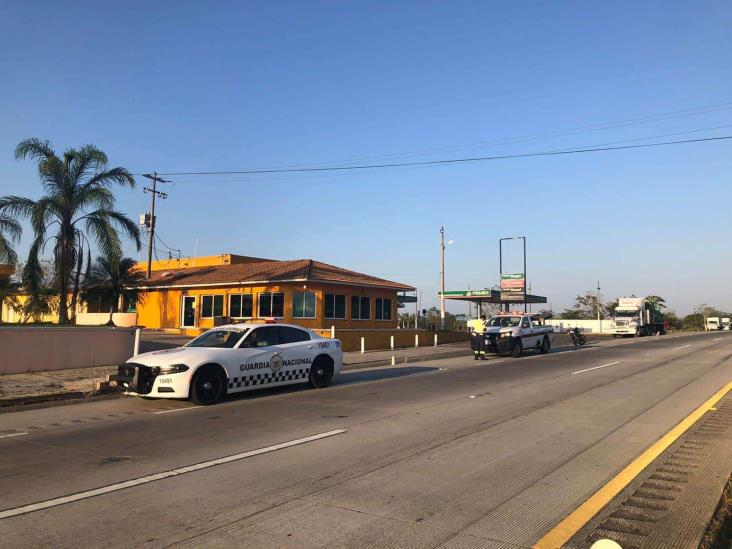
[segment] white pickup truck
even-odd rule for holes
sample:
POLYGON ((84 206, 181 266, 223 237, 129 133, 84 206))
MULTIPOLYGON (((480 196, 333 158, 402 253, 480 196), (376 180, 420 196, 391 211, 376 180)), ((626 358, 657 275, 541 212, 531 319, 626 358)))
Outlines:
POLYGON ((513 313, 501 313, 490 318, 487 322, 488 327, 485 334, 487 350, 493 353, 506 354, 516 358, 520 357, 528 349, 538 349, 543 355, 550 351, 554 336, 553 327, 543 325, 540 315, 513 313))

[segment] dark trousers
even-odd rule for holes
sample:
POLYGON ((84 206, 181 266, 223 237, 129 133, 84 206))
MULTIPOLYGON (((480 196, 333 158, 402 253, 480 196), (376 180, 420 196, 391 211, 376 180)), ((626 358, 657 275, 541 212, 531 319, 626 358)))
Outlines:
POLYGON ((471 348, 476 356, 485 356, 486 353, 485 336, 482 334, 473 333, 471 337, 471 348))

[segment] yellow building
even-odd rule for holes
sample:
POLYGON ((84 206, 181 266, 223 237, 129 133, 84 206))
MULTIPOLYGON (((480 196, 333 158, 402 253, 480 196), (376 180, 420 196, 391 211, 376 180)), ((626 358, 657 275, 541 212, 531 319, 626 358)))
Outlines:
MULTIPOLYGON (((194 259, 153 261, 151 278, 141 279, 136 287, 139 291, 137 304, 138 324, 148 328, 174 330, 194 334, 220 323, 235 321, 274 319, 315 329, 326 328, 367 330, 396 328, 399 293, 416 291, 414 287, 341 268, 310 259, 282 261, 226 254, 194 259)), ((143 274, 146 270, 146 263, 136 266, 143 274)))

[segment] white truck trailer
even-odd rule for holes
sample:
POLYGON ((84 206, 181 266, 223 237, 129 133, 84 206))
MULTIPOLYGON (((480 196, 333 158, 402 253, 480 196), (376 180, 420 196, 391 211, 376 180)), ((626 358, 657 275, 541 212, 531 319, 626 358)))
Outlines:
POLYGON ((705 331, 717 331, 722 329, 721 321, 719 317, 707 317, 705 321, 705 331))
POLYGON ((728 331, 732 328, 731 319, 727 317, 724 317, 720 320, 722 320, 722 330, 728 331))
POLYGON ((656 334, 666 334, 665 324, 657 307, 654 302, 644 297, 624 297, 619 299, 618 305, 615 310, 615 326, 612 333, 616 336, 644 336, 656 334))

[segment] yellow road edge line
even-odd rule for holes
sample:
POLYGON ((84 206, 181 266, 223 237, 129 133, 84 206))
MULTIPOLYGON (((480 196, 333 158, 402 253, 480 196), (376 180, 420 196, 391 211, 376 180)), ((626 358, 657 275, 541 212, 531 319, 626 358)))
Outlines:
POLYGON ((632 462, 541 538, 532 548, 537 549, 559 549, 591 519, 662 453, 682 435, 732 389, 732 382, 730 382, 702 404, 632 462))

